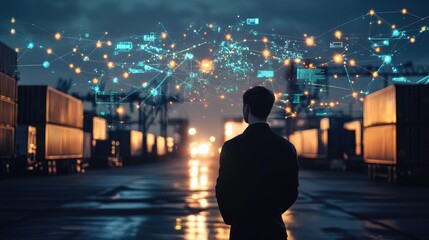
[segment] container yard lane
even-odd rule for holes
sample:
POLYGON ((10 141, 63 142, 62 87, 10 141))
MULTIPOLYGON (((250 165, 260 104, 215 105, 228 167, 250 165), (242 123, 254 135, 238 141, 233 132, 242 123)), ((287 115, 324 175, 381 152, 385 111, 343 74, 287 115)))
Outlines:
MULTIPOLYGON (((218 212, 213 189, 217 175, 218 159, 167 159, 160 162, 101 170, 89 170, 84 174, 67 175, 50 177, 9 178, 0 181, 0 239, 128 239, 183 239, 187 240, 202 239, 228 239, 229 229, 223 222, 218 212)), ((429 239, 429 190, 427 186, 393 185, 383 182, 370 182, 364 173, 308 170, 302 169, 300 173, 300 195, 295 205, 282 216, 288 228, 289 239, 429 239)))

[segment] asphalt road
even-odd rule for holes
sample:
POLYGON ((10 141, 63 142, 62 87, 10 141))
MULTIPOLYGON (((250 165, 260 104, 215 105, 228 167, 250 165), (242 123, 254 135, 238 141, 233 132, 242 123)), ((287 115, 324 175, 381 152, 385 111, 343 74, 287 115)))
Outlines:
MULTIPOLYGON (((229 227, 224 224, 218 210, 213 191, 218 168, 217 160, 203 159, 185 160, 169 159, 162 162, 113 169, 97 170, 89 170, 83 174, 65 176, 12 178, 0 180, 0 239, 77 239, 82 240, 91 239, 146 239, 150 240, 163 239, 228 239, 229 227)), ((283 215, 291 239, 429 239, 429 187, 425 185, 416 186, 412 185, 395 186, 384 182, 370 182, 363 173, 313 170, 302 169, 300 173, 300 196, 294 206, 283 215)))

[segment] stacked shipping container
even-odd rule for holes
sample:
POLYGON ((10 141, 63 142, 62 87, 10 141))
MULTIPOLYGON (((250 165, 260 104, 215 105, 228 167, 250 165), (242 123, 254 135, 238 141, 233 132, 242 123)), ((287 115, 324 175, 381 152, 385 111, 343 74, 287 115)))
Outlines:
POLYGON ((364 160, 368 165, 369 175, 372 179, 384 172, 390 181, 395 182, 398 177, 406 175, 429 175, 429 86, 425 85, 392 85, 369 95, 365 98, 364 112, 364 160))
POLYGON ((6 175, 9 171, 10 164, 14 156, 15 146, 14 142, 16 126, 17 110, 17 80, 15 76, 17 63, 17 53, 12 49, 0 42, 0 176, 6 175))

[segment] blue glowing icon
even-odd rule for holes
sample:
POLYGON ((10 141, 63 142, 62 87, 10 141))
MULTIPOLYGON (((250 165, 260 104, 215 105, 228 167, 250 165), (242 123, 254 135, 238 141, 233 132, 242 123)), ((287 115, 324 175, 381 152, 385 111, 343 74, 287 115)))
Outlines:
POLYGON ((33 49, 34 47, 34 43, 30 42, 27 47, 29 49, 33 49))
POLYGON ((274 71, 270 70, 258 70, 257 78, 273 78, 274 76, 274 71))
POLYGON ((152 89, 151 90, 151 95, 156 96, 158 95, 158 93, 156 89, 154 88, 152 89))
POLYGON ((185 53, 184 58, 185 56, 185 60, 186 59, 192 60, 194 56, 192 53, 185 53))
POLYGON ((113 83, 118 83, 119 80, 118 77, 114 77, 113 79, 113 83))
POLYGON ((258 25, 259 23, 259 18, 247 18, 246 20, 246 24, 249 25, 258 25))
POLYGON ((392 60, 392 56, 388 55, 384 55, 383 58, 384 63, 386 64, 390 64, 392 60))
POLYGON ((133 49, 133 45, 132 42, 120 42, 118 43, 117 44, 115 50, 122 52, 128 52, 132 50, 133 49))

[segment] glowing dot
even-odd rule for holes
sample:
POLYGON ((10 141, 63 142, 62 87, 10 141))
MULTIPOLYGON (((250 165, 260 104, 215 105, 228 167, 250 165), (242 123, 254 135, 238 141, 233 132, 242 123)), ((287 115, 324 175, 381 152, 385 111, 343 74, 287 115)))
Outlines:
POLYGON ((338 30, 337 30, 334 35, 335 35, 335 36, 337 39, 341 39, 342 37, 342 32, 338 30))
POLYGON ((10 33, 13 35, 17 34, 16 33, 16 30, 15 29, 11 29, 10 33))
POLYGON ((112 43, 109 39, 109 42, 108 40, 106 44, 109 46, 113 45, 112 44, 112 43))
POLYGON ((344 63, 343 62, 343 55, 341 54, 335 54, 333 58, 334 62, 338 64, 344 63))
POLYGON ((50 64, 48 61, 44 61, 43 64, 42 64, 45 69, 49 68, 50 64))
POLYGON ((226 34, 225 38, 226 38, 227 41, 231 40, 232 38, 231 34, 226 34))
POLYGON ((174 61, 170 61, 169 63, 169 67, 172 68, 174 68, 176 66, 176 62, 174 61))
POLYGON ((382 20, 378 20, 377 22, 380 26, 382 24, 382 20))
POLYGON ((268 38, 264 37, 262 41, 265 43, 269 42, 268 41, 268 38))
POLYGON ((119 107, 118 106, 116 110, 117 114, 122 115, 126 112, 125 111, 124 107, 120 106, 119 107))
POLYGON ((70 63, 69 66, 69 68, 72 68, 70 69, 74 68, 74 64, 72 63, 70 63))
POLYGON ((154 88, 152 89, 151 90, 151 95, 156 96, 158 95, 158 91, 154 88))
POLYGON ((373 78, 377 78, 379 76, 378 72, 373 72, 372 74, 373 78))
POLYGON ((17 53, 21 50, 19 48, 15 48, 15 50, 17 53))
POLYGON ((210 142, 215 142, 216 140, 217 139, 213 136, 212 136, 209 138, 210 142))
POLYGON ((264 49, 262 53, 265 58, 271 57, 270 56, 271 54, 269 50, 268 49, 264 49))
POLYGON ((349 62, 350 66, 354 67, 355 65, 356 67, 356 61, 353 59, 352 58, 349 62))
POLYGON ((77 48, 73 48, 72 50, 75 54, 77 52, 77 48))
POLYGON ((427 27, 426 26, 422 26, 420 32, 423 32, 427 30, 427 27))
POLYGON ((220 99, 224 100, 222 99, 225 99, 225 97, 226 96, 222 95, 221 94, 220 99))
POLYGON ((411 43, 415 43, 416 39, 413 37, 411 37, 410 40, 411 43))
POLYGON ((203 59, 200 64, 200 70, 204 73, 208 73, 212 71, 213 69, 213 64, 211 60, 207 59, 203 59))
POLYGON ((32 43, 30 42, 27 47, 29 49, 33 49, 34 47, 34 43, 32 43))
POLYGON ((396 25, 392 25, 391 27, 392 29, 396 29, 396 25))
POLYGON ((175 87, 176 90, 180 90, 180 85, 178 84, 176 84, 175 87))
POLYGON ((357 92, 353 92, 352 95, 353 98, 357 98, 358 94, 357 92))
POLYGON ((118 83, 119 79, 116 77, 114 77, 113 80, 114 83, 118 83))
POLYGON ((315 100, 311 100, 310 103, 312 105, 313 105, 317 102, 315 100))
POLYGON ((306 45, 309 46, 314 46, 315 42, 314 43, 314 38, 312 37, 307 37, 305 43, 306 41, 306 45))
POLYGON ((145 82, 143 84, 142 82, 142 87, 145 88, 149 85, 147 84, 149 83, 145 82))
POLYGON ((93 84, 98 84, 99 80, 97 78, 93 78, 92 81, 93 84))
POLYGON ((122 76, 123 76, 123 78, 127 79, 129 77, 129 73, 128 72, 124 72, 122 76))
POLYGON ((52 49, 50 48, 49 47, 46 51, 47 54, 49 55, 53 53, 52 49))
POLYGON ((197 131, 195 128, 191 128, 188 130, 188 134, 190 135, 194 135, 198 132, 197 131))
POLYGON ((167 33, 163 32, 161 34, 161 38, 164 39, 168 38, 167 37, 167 33))
POLYGON ((304 91, 304 95, 308 96, 309 94, 309 92, 308 91, 304 91))
POLYGON ((292 112, 292 108, 289 106, 288 105, 285 109, 286 113, 291 113, 292 112))
POLYGON ((291 65, 290 64, 290 59, 285 59, 283 63, 285 66, 291 65))
POLYGON ((81 69, 78 67, 79 68, 75 68, 75 72, 76 74, 80 74, 81 73, 81 69))
POLYGON ((405 9, 402 9, 402 12, 401 10, 402 14, 407 14, 407 9, 403 8, 405 9))
POLYGON ((333 75, 334 79, 337 79, 339 77, 337 76, 339 75, 335 74, 333 75))
POLYGON ((392 56, 388 55, 387 55, 383 57, 383 61, 387 64, 390 64, 392 60, 392 56))
POLYGON ((382 50, 380 49, 382 48, 378 47, 373 50, 376 50, 374 51, 378 53, 382 50))
POLYGON ((293 118, 294 118, 298 115, 296 113, 292 113, 291 116, 293 118))
POLYGON ((209 28, 213 28, 213 24, 209 24, 208 26, 209 28))
POLYGON ((101 48, 102 47, 102 43, 99 41, 97 41, 96 46, 97 48, 101 48))
POLYGON ((370 10, 369 13, 371 16, 375 15, 375 11, 374 10, 370 10))
POLYGON ((60 33, 56 33, 54 36, 54 37, 56 40, 60 40, 62 36, 61 35, 60 33))
POLYGON ((334 107, 335 105, 335 103, 334 102, 330 102, 329 105, 330 107, 334 107))
POLYGON ((300 63, 301 61, 301 59, 299 58, 295 58, 294 61, 296 63, 300 63))
POLYGON ((170 47, 171 48, 175 48, 175 44, 171 44, 170 47))
POLYGON ((107 65, 109 69, 112 69, 114 67, 114 63, 112 62, 108 62, 107 65))
POLYGON ((11 19, 11 23, 15 23, 16 22, 15 18, 12 17, 11 19))

